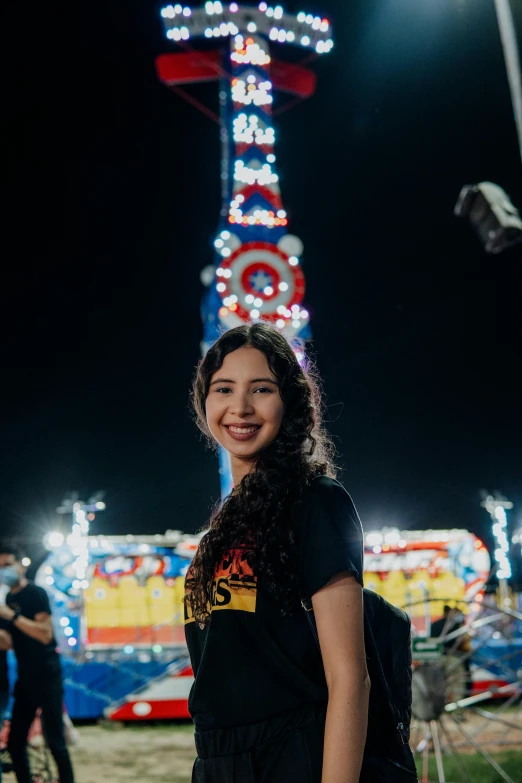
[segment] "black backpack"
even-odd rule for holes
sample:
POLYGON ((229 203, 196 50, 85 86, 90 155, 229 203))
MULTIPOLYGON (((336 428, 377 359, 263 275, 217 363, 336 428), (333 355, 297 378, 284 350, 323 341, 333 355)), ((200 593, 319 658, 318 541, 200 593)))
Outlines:
MULTIPOLYGON (((360 781, 366 783, 414 783, 417 779, 415 764, 409 743, 412 695, 411 621, 408 615, 372 591, 363 588, 365 644, 368 671, 371 682, 367 739, 360 781)), ((302 601, 313 635, 319 647, 319 643, 311 601, 302 601)))

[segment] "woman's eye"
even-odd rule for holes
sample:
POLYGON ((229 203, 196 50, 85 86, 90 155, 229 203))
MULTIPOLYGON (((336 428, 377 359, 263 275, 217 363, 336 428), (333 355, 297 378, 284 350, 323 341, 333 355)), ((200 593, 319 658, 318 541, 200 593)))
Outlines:
MULTIPOLYGON (((215 389, 215 393, 222 394, 227 394, 232 393, 232 389, 229 387, 219 387, 215 389)), ((268 387, 258 387, 253 389, 253 393, 271 393, 274 391, 268 387)))

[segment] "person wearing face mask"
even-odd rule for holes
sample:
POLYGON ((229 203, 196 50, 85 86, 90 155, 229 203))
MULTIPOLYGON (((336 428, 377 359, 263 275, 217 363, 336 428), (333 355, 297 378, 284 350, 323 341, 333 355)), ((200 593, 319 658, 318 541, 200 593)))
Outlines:
POLYGON ((0 582, 9 588, 4 604, 0 604, 0 621, 9 624, 9 631, 18 666, 18 677, 14 691, 14 701, 8 745, 18 783, 32 783, 26 747, 29 730, 39 708, 40 710, 46 739, 57 766, 60 783, 74 783, 73 771, 64 735, 63 712, 63 688, 61 667, 54 637, 49 600, 46 591, 27 580, 21 556, 14 548, 0 544, 0 582))

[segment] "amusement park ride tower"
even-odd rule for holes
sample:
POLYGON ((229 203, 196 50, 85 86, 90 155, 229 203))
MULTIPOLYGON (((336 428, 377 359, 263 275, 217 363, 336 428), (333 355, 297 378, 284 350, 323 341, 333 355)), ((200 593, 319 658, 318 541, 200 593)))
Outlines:
MULTIPOLYGON (((184 51, 158 56, 157 71, 162 82, 180 92, 179 85, 214 80, 220 83, 222 162, 221 170, 223 205, 214 245, 217 258, 214 265, 203 270, 202 280, 208 288, 203 297, 202 312, 204 325, 203 354, 225 330, 249 322, 269 323, 279 328, 293 346, 299 361, 304 361, 303 341, 310 337, 309 314, 303 306, 305 279, 300 263, 303 247, 301 240, 287 231, 288 219, 281 196, 274 152, 275 132, 272 123, 273 92, 275 88, 303 99, 314 93, 316 75, 302 65, 288 64, 272 59, 270 43, 290 43, 308 50, 312 56, 329 52, 333 47, 329 20, 302 12, 296 15, 286 13, 281 6, 269 7, 265 1, 256 6, 208 1, 201 9, 170 5, 161 10, 168 38, 178 44, 184 51), (222 43, 224 38, 227 43, 226 50, 193 50, 191 44, 195 39, 222 43)), ((231 490, 231 478, 226 455, 222 454, 220 472, 223 497, 231 490)))

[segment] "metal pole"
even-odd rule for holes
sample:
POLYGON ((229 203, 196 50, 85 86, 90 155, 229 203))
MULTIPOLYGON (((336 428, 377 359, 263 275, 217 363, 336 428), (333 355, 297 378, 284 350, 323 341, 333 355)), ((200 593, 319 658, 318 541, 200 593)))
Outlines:
POLYGON ((430 726, 429 722, 425 722, 425 726, 424 743, 422 761, 422 783, 429 783, 429 754, 431 735, 430 730, 430 726))
POLYGON ((439 724, 444 735, 446 739, 451 752, 453 756, 457 766, 460 772, 462 779, 465 783, 470 783, 470 779, 468 774, 458 753, 456 750, 452 740, 450 731, 446 727, 442 720, 442 715, 439 719, 439 724))
POLYGON ((456 719, 453 715, 452 718, 455 721, 457 728, 464 737, 487 762, 498 774, 507 783, 515 783, 509 775, 505 772, 502 769, 491 755, 474 740, 473 736, 466 731, 456 719))
POLYGON ((439 783, 446 783, 444 768, 441 749, 438 732, 437 721, 433 720, 430 723, 432 734, 436 763, 439 781, 439 783))
POLYGON ((522 160, 522 87, 519 56, 513 17, 509 0, 495 0, 495 6, 505 60, 513 107, 518 136, 520 156, 522 160))
POLYGON ((426 637, 429 638, 431 637, 431 608, 429 598, 429 593, 427 587, 423 588, 425 605, 424 606, 425 612, 425 629, 426 637))

